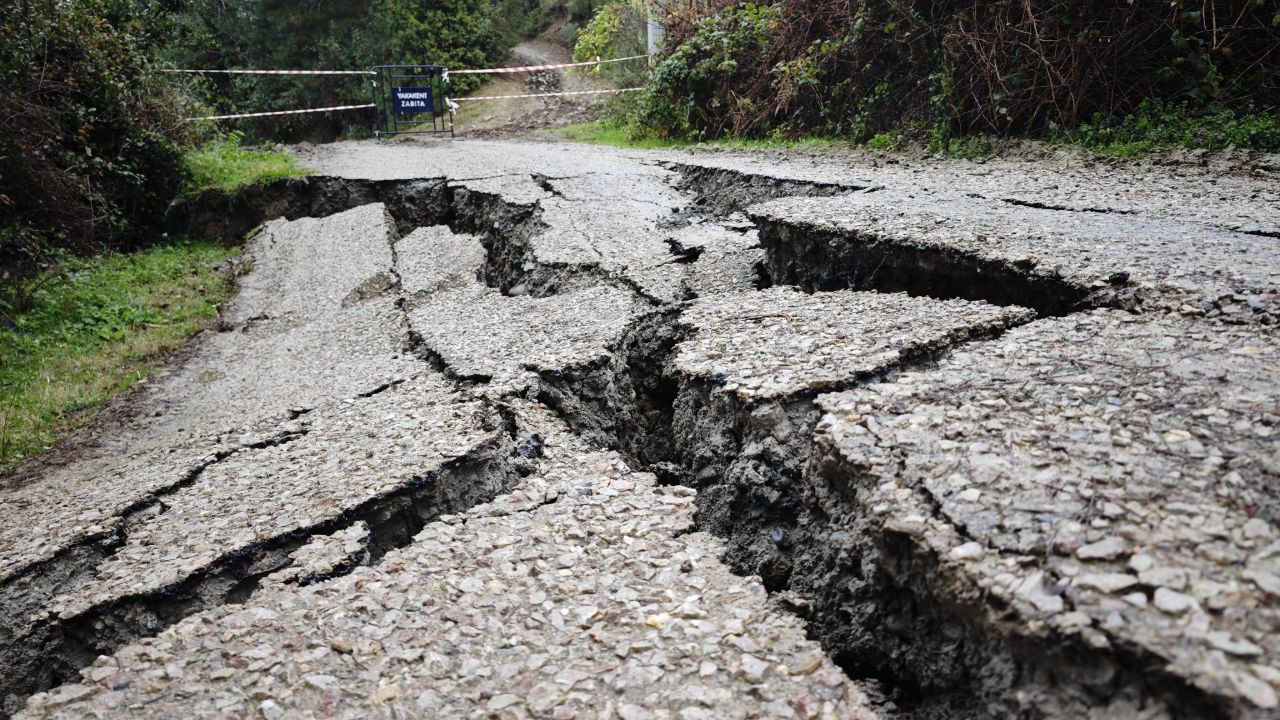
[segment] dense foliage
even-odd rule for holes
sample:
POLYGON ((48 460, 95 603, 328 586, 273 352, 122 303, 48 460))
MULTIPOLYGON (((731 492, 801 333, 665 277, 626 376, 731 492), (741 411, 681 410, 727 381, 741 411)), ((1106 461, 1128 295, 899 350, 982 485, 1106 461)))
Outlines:
POLYGON ((1276 0, 1208 0, 1202 3, 1088 0, 780 0, 746 3, 723 0, 684 0, 666 5, 669 51, 637 117, 648 131, 661 135, 689 137, 819 133, 867 140, 879 132, 913 126, 932 133, 1054 134, 1086 123, 1099 128, 1156 105, 1195 115, 1231 107, 1274 116, 1280 92, 1280 3, 1276 0))
POLYGON ((185 139, 181 120, 187 104, 178 87, 154 74, 152 58, 160 44, 169 40, 169 9, 161 2, 137 0, 21 0, 0 6, 0 288, 0 311, 10 316, 25 299, 18 279, 36 273, 58 249, 82 253, 131 243, 158 231, 157 224, 182 181, 178 143, 185 139))

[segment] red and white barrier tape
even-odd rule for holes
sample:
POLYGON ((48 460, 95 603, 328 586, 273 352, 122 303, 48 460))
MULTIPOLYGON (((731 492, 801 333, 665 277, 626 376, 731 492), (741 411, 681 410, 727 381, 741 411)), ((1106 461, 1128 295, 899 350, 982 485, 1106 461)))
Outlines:
POLYGON ((600 90, 525 94, 466 97, 450 98, 450 100, 460 102, 505 99, 549 97, 606 94, 637 91, 645 89, 637 87, 631 88, 600 90))
POLYGON ((499 74, 529 72, 576 67, 592 66, 633 60, 650 57, 646 54, 612 59, 581 62, 552 64, 528 66, 479 69, 449 70, 447 74, 457 75, 466 74, 499 74))
POLYGON ((332 107, 309 109, 278 111, 224 115, 209 116, 188 118, 187 121, 210 120, 218 120, 274 116, 296 114, 339 111, 348 110, 374 108, 374 103, 358 105, 338 106, 332 107))
POLYGON ((191 74, 246 74, 269 75, 369 75, 376 74, 372 71, 345 71, 323 70, 254 70, 232 69, 165 69, 161 72, 191 74))

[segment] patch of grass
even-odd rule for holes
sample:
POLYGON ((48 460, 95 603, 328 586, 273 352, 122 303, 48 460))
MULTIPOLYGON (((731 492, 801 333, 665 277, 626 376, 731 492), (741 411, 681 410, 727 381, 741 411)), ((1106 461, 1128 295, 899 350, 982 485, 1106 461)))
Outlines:
POLYGON ((184 165, 187 175, 184 190, 187 194, 195 194, 210 189, 218 189, 230 193, 242 188, 283 178, 306 175, 311 172, 298 166, 296 160, 288 153, 257 150, 243 147, 241 143, 244 134, 233 131, 225 136, 187 152, 184 158, 184 165))
POLYGON ((874 150, 884 150, 889 151, 899 148, 899 140, 895 135, 885 132, 881 132, 870 138, 866 144, 866 148, 874 150))
POLYGON ((1204 112, 1192 113, 1184 107, 1171 107, 1156 103, 1144 103, 1137 112, 1115 121, 1096 117, 1092 121, 1070 129, 1051 128, 1047 139, 1052 143, 1080 146, 1108 156, 1130 158, 1155 150, 1176 148, 1201 149, 1212 152, 1232 147, 1267 152, 1280 152, 1280 114, 1273 110, 1212 108, 1204 112))
POLYGON ((790 148, 828 148, 849 146, 848 142, 838 138, 814 137, 789 138, 778 135, 767 138, 729 138, 707 141, 636 135, 632 129, 609 119, 561 127, 556 132, 561 136, 571 141, 627 148, 648 149, 697 146, 736 150, 748 150, 790 148))
POLYGON ((230 294, 229 275, 215 266, 237 252, 210 242, 181 241, 137 252, 75 261, 36 292, 31 310, 0 321, 0 474, 8 471, 25 458, 49 448, 57 438, 89 421, 110 396, 145 378, 163 358, 216 316, 216 306, 230 294))
POLYGON ((694 142, 678 139, 661 139, 654 137, 633 137, 629 128, 609 120, 599 120, 590 122, 566 126, 556 130, 560 135, 571 141, 625 148, 636 148, 649 149, 691 146, 694 142))

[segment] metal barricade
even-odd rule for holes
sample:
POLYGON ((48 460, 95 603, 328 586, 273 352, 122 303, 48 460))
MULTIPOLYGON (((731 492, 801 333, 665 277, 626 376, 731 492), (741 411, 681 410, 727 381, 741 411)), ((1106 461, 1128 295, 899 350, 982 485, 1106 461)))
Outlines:
POLYGON ((375 138, 405 134, 453 135, 453 120, 447 100, 448 79, 445 66, 436 65, 383 65, 372 67, 371 91, 375 108, 375 138))

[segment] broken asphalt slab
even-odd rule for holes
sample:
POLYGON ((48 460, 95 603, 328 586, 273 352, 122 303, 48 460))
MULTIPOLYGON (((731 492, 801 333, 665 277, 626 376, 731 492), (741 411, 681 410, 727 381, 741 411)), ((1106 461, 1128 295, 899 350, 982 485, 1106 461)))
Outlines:
POLYGON ((248 242, 249 269, 217 332, 197 340, 186 363, 156 378, 127 422, 82 456, 1 494, 5 615, 0 631, 8 678, 5 708, 34 716, 243 714, 273 717, 426 714, 523 717, 911 717, 1268 716, 1280 681, 1275 665, 1274 454, 1268 439, 1277 417, 1273 326, 1275 194, 1264 178, 1127 168, 1053 168, 1025 161, 883 163, 487 142, 374 145, 348 142, 309 150, 304 159, 323 175, 262 189, 246 212, 283 214, 248 242))

